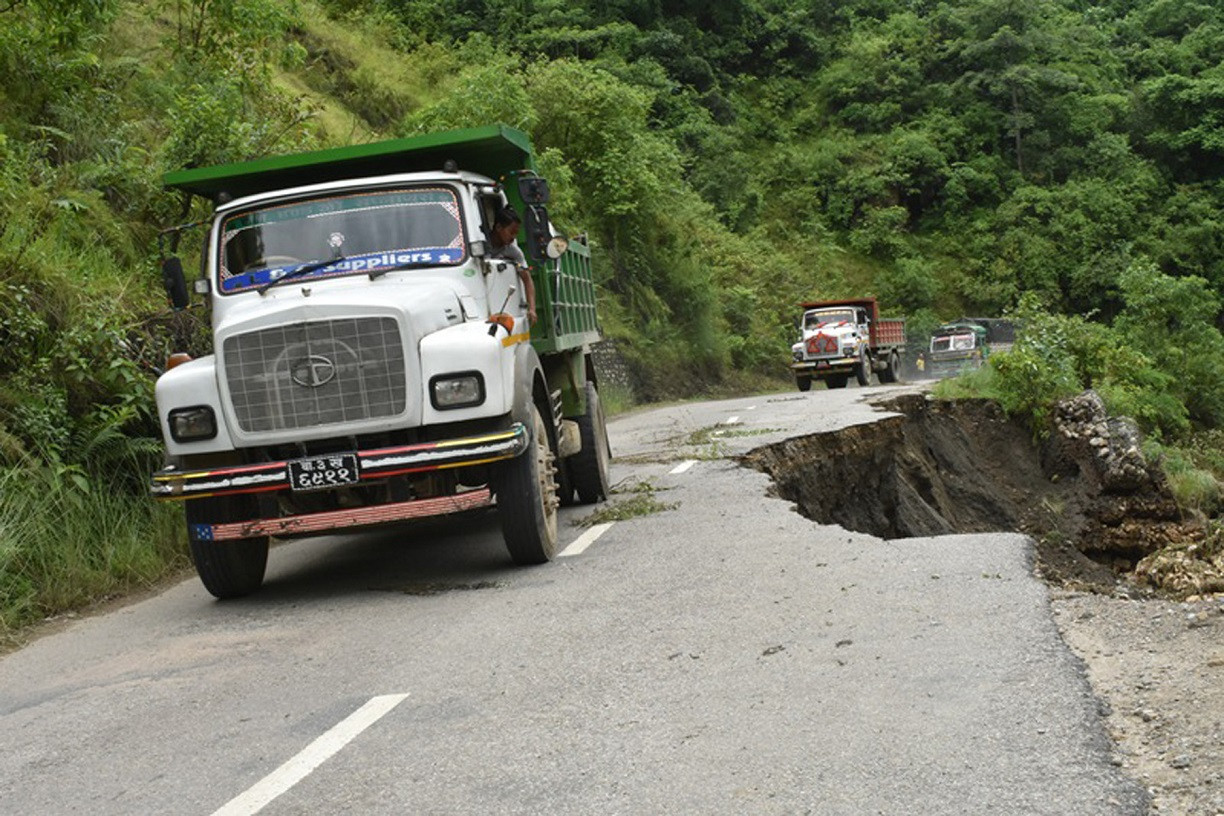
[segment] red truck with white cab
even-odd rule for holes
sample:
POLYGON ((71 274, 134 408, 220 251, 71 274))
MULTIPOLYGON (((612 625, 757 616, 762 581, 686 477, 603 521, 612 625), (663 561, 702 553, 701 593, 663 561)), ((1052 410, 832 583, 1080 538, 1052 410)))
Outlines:
POLYGON ((792 346, 791 367, 798 389, 804 392, 809 390, 813 380, 824 380, 828 388, 844 388, 852 376, 862 386, 868 386, 872 372, 876 372, 881 383, 893 383, 901 380, 901 362, 905 349, 905 318, 881 318, 876 298, 854 299, 805 302, 800 304, 803 314, 800 325, 800 340, 792 346))

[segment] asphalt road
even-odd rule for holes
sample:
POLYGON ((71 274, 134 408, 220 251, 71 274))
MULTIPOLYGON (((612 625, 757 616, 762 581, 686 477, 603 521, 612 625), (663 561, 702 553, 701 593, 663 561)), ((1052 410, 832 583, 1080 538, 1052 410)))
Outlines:
POLYGON ((574 526, 591 508, 564 510, 562 538, 574 545, 549 566, 510 567, 492 515, 362 536, 318 538, 273 548, 266 587, 248 600, 215 603, 193 576, 154 598, 86 619, 0 660, 0 808, 11 814, 367 814, 1146 814, 1146 794, 1119 774, 1083 671, 1057 635, 1044 586, 1031 576, 1029 544, 1017 534, 973 535, 888 541, 812 523, 769 494, 768 477, 737 465, 733 457, 765 442, 872 421, 881 415, 858 400, 875 389, 792 393, 639 411, 611 422, 617 502, 648 484, 665 509, 595 529, 574 526))

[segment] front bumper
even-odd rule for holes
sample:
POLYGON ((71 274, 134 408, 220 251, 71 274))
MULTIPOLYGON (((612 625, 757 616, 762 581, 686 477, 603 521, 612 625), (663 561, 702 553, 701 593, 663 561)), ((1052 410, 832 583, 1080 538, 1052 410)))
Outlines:
POLYGON ((452 495, 358 508, 220 524, 193 524, 190 528, 191 536, 198 541, 224 541, 266 536, 284 537, 316 534, 339 529, 349 530, 389 523, 462 512, 491 506, 493 502, 491 491, 485 487, 452 495))
POLYGON ((837 358, 799 361, 792 362, 790 366, 795 373, 816 374, 823 372, 846 370, 852 369, 858 363, 858 357, 843 358, 837 358))
POLYGON ((950 371, 957 372, 968 369, 975 369, 981 367, 984 363, 982 354, 975 352, 955 353, 938 356, 932 355, 927 361, 927 368, 933 372, 946 372, 950 371))
MULTIPOLYGON (((395 476, 483 464, 514 458, 527 450, 529 442, 526 426, 516 422, 508 430, 477 436, 356 452, 359 465, 359 484, 367 484, 395 476)), ((288 460, 209 469, 183 470, 171 465, 153 474, 150 489, 152 496, 160 500, 177 500, 229 495, 271 492, 291 489, 288 460)))

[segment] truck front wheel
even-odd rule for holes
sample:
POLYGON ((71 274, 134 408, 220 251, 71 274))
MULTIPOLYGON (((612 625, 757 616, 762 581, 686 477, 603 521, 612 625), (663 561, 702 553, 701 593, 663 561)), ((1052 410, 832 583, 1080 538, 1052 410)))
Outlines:
POLYGON ((797 387, 800 392, 808 392, 811 387, 811 378, 808 376, 796 376, 796 383, 797 387))
POLYGON ((607 498, 609 491, 609 471, 610 449, 608 441, 605 416, 597 389, 592 382, 587 382, 585 389, 587 412, 576 420, 580 431, 582 450, 568 459, 570 481, 581 503, 591 504, 607 498))
POLYGON ((854 370, 854 375, 859 385, 865 387, 869 385, 872 371, 870 358, 865 349, 860 349, 858 362, 854 370))
POLYGON ((213 540, 211 529, 213 525, 247 521, 257 518, 258 512, 255 500, 249 496, 224 496, 187 500, 185 509, 191 557, 203 585, 213 595, 219 599, 242 597, 259 589, 264 578, 270 543, 268 536, 229 540, 213 540))
POLYGON ((556 462, 546 427, 537 407, 533 404, 530 409, 530 425, 531 443, 524 453, 502 464, 497 482, 497 504, 504 540, 513 561, 521 565, 540 564, 552 560, 557 550, 557 509, 559 502, 555 478, 556 462))

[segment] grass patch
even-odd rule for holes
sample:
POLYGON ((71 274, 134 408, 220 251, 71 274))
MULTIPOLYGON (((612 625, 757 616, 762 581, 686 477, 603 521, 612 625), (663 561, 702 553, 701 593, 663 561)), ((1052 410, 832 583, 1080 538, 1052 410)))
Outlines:
POLYGON ((1171 491, 1180 507, 1193 513, 1209 516, 1217 515, 1224 505, 1224 486, 1219 473, 1210 467, 1214 460, 1213 452, 1204 450, 1202 442, 1192 437, 1184 446, 1162 445, 1145 445, 1145 455, 1157 455, 1171 491))
POLYGON ((691 433, 682 441, 683 445, 706 449, 693 454, 696 459, 708 460, 724 458, 728 452, 725 440, 732 438, 750 437, 777 433, 780 429, 773 428, 738 428, 733 425, 718 424, 701 428, 691 433))
POLYGON ((1204 515, 1210 516, 1217 513, 1221 506, 1221 483, 1210 472, 1195 468, 1168 474, 1169 486, 1177 502, 1180 507, 1200 512, 1204 515))
POLYGON ((629 386, 613 382, 604 382, 599 387, 599 397, 606 416, 613 416, 627 412, 637 406, 632 390, 629 386))
POLYGON ((395 41, 398 35, 394 19, 388 15, 353 15, 341 26, 317 6, 303 5, 300 9, 301 30, 297 38, 307 52, 306 64, 296 71, 317 97, 326 101, 329 112, 324 123, 331 138, 344 139, 346 129, 352 128, 339 113, 341 107, 361 118, 363 126, 369 126, 367 137, 373 137, 376 129, 386 138, 388 129, 393 132, 402 118, 436 96, 440 81, 451 76, 459 68, 459 58, 445 49, 420 48, 408 53, 399 50, 395 41))
POLYGON ((966 371, 955 376, 942 379, 932 388, 932 396, 945 400, 970 399, 991 399, 1002 402, 1002 390, 996 370, 992 366, 987 365, 977 369, 966 371))
POLYGON ((148 586, 188 564, 181 513, 177 507, 158 504, 147 498, 66 477, 47 466, 20 466, 0 471, 0 648, 19 645, 23 630, 44 618, 148 586))
POLYGON ((589 515, 575 522, 576 526, 588 527, 593 525, 631 519, 675 508, 678 504, 662 502, 655 498, 655 493, 661 489, 647 481, 643 480, 624 487, 614 487, 611 491, 612 496, 627 496, 613 499, 589 515))

